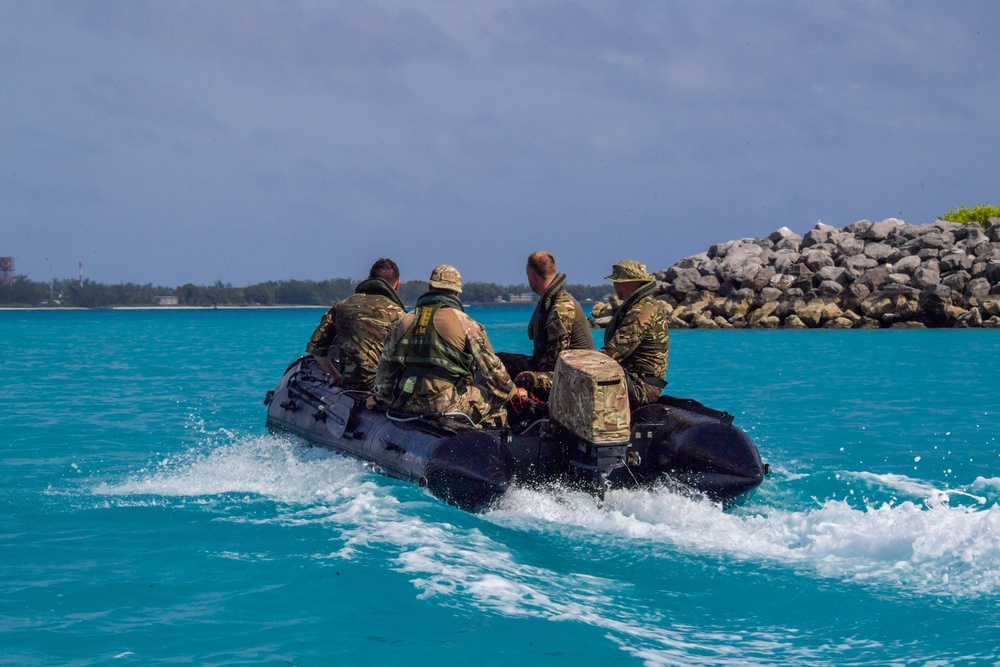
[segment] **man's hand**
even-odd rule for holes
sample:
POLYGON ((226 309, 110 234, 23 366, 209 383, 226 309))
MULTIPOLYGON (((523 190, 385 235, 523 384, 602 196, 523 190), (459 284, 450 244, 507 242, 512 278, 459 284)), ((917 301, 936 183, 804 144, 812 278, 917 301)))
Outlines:
POLYGON ((521 409, 527 401, 529 396, 527 390, 520 387, 516 387, 514 392, 511 395, 509 401, 516 411, 521 409))
POLYGON ((313 355, 316 362, 329 377, 328 382, 329 386, 335 386, 340 385, 343 379, 342 375, 337 367, 332 363, 328 357, 323 356, 313 355))
POLYGON ((370 410, 375 408, 377 405, 377 401, 374 395, 369 395, 366 400, 365 404, 366 408, 370 410))

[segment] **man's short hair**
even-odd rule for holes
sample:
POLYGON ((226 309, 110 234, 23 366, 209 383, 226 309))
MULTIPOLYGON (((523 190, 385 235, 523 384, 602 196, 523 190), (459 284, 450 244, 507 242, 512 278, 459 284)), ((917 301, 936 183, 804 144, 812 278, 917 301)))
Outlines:
POLYGON ((551 253, 544 251, 537 251, 529 255, 527 262, 527 269, 544 280, 548 280, 556 275, 556 265, 554 257, 551 253))
POLYGON ((368 279, 381 278, 391 284, 399 279, 399 271, 398 267, 391 259, 385 258, 380 258, 372 265, 368 279))

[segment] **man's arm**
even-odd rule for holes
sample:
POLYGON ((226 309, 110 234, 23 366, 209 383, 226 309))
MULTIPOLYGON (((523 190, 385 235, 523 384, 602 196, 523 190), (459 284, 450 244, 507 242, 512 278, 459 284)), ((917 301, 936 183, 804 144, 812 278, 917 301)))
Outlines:
POLYGON ((483 389, 488 401, 495 406, 499 406, 516 394, 516 389, 504 365, 496 355, 485 331, 482 326, 469 318, 463 318, 463 325, 470 351, 473 356, 479 376, 477 383, 483 389))
POLYGON ((566 304, 558 302, 549 310, 546 324, 547 344, 537 361, 535 370, 546 372, 553 372, 560 353, 571 348, 571 328, 575 313, 570 309, 567 314, 566 304))
POLYGON ((394 399, 395 388, 398 383, 398 369, 392 359, 399 341, 406 329, 402 325, 402 319, 397 319, 390 329, 386 337, 379 359, 373 391, 373 395, 368 398, 366 402, 367 407, 372 408, 378 403, 385 404, 390 404, 394 399))
POLYGON ((341 373, 332 363, 329 358, 329 352, 336 335, 336 326, 335 322, 336 310, 336 304, 325 313, 306 346, 306 352, 312 355, 318 364, 330 377, 330 385, 339 384, 342 379, 341 373))
POLYGON ((639 345, 645 332, 645 324, 639 316, 639 309, 633 308, 630 312, 626 313, 621 323, 610 340, 604 345, 601 351, 620 363, 631 355, 639 345))

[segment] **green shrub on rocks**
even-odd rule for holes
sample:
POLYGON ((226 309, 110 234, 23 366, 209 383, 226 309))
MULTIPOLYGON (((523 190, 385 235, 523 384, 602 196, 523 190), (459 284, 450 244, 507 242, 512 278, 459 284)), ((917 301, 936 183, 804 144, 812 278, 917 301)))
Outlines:
POLYGON ((976 222, 985 228, 986 223, 989 218, 1000 217, 1000 206, 988 204, 980 204, 970 209, 963 205, 947 212, 940 219, 953 222, 962 223, 976 222))

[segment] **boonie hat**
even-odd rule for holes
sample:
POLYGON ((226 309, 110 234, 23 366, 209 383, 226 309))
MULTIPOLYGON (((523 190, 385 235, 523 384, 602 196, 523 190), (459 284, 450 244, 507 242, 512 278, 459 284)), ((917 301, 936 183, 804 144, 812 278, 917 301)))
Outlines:
POLYGON ((462 282, 461 275, 455 267, 446 264, 442 264, 434 268, 430 276, 429 285, 434 288, 452 291, 462 293, 462 282))
POLYGON ((613 282, 645 282, 654 280, 654 276, 650 275, 647 271, 645 265, 633 260, 624 260, 613 265, 613 273, 605 278, 613 282))

